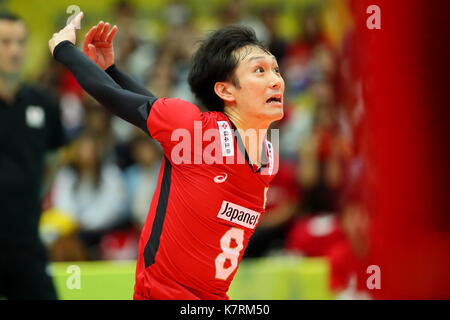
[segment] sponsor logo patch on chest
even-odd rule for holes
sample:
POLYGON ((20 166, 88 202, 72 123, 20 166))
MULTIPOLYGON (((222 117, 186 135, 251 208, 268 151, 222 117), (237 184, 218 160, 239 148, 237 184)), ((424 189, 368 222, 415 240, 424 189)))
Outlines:
POLYGON ((227 121, 219 121, 217 122, 221 139, 222 155, 226 157, 230 156, 234 156, 234 138, 233 133, 227 121))
POLYGON ((260 213, 238 205, 227 201, 223 201, 221 208, 217 216, 219 218, 239 225, 247 228, 254 229, 260 217, 260 213))

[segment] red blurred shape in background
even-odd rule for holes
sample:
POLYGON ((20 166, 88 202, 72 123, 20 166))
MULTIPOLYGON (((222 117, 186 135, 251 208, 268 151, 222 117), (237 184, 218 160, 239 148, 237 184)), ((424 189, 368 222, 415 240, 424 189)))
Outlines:
POLYGON ((372 296, 379 299, 450 299, 450 87, 450 2, 445 0, 426 1, 422 0, 357 0, 352 2, 357 28, 356 36, 359 56, 358 69, 363 81, 363 90, 366 112, 369 143, 368 159, 371 172, 375 178, 369 203, 371 215, 371 246, 368 264, 378 265, 381 269, 381 290, 369 290, 372 296), (381 30, 367 30, 366 21, 369 16, 366 12, 367 7, 374 4, 381 8, 381 30))

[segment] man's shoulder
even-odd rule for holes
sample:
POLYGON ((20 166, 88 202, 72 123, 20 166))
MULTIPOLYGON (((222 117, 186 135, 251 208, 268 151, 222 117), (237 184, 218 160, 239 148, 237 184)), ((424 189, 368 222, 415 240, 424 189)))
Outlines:
POLYGON ((158 98, 152 106, 151 117, 155 119, 165 120, 163 122, 176 122, 182 120, 183 122, 190 123, 196 121, 201 121, 208 124, 212 124, 218 121, 228 121, 227 117, 223 112, 213 111, 207 111, 195 104, 189 101, 177 98, 158 98))
MULTIPOLYGON (((228 119, 223 112, 215 111, 210 111, 192 102, 178 98, 162 97, 164 98, 158 98, 155 102, 153 106, 157 105, 164 106, 168 106, 176 108, 186 108, 194 110, 202 115, 202 117, 209 119, 213 119, 224 120, 228 119)), ((182 112, 182 109, 176 111, 182 112)))
POLYGON ((201 110, 198 106, 191 102, 178 98, 165 97, 161 97, 156 100, 153 105, 160 105, 174 107, 190 107, 195 108, 201 110))
POLYGON ((211 128, 219 128, 220 125, 224 126, 225 125, 227 129, 231 129, 231 124, 228 118, 223 112, 215 111, 206 111, 202 113, 203 121, 205 125, 211 128))

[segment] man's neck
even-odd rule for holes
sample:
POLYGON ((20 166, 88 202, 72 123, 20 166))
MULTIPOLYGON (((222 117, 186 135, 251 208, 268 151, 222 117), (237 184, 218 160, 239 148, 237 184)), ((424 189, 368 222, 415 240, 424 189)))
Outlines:
POLYGON ((233 123, 238 131, 248 155, 251 163, 256 165, 260 167, 262 163, 261 155, 269 126, 271 126, 269 122, 264 123, 256 121, 253 119, 247 119, 236 113, 231 111, 229 109, 224 112, 233 123))
POLYGON ((19 77, 15 76, 11 76, 5 75, 0 73, 0 98, 8 102, 9 103, 13 102, 20 85, 20 82, 19 77))

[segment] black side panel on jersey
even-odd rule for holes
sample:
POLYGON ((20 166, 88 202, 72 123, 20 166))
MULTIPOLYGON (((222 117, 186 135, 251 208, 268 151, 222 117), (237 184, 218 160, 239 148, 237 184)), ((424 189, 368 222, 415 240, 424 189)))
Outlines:
POLYGON ((145 247, 144 252, 144 259, 146 268, 154 264, 157 251, 159 247, 161 235, 166 214, 171 183, 171 178, 172 166, 169 160, 165 156, 165 161, 164 172, 163 177, 161 183, 161 188, 158 203, 150 237, 145 247))

